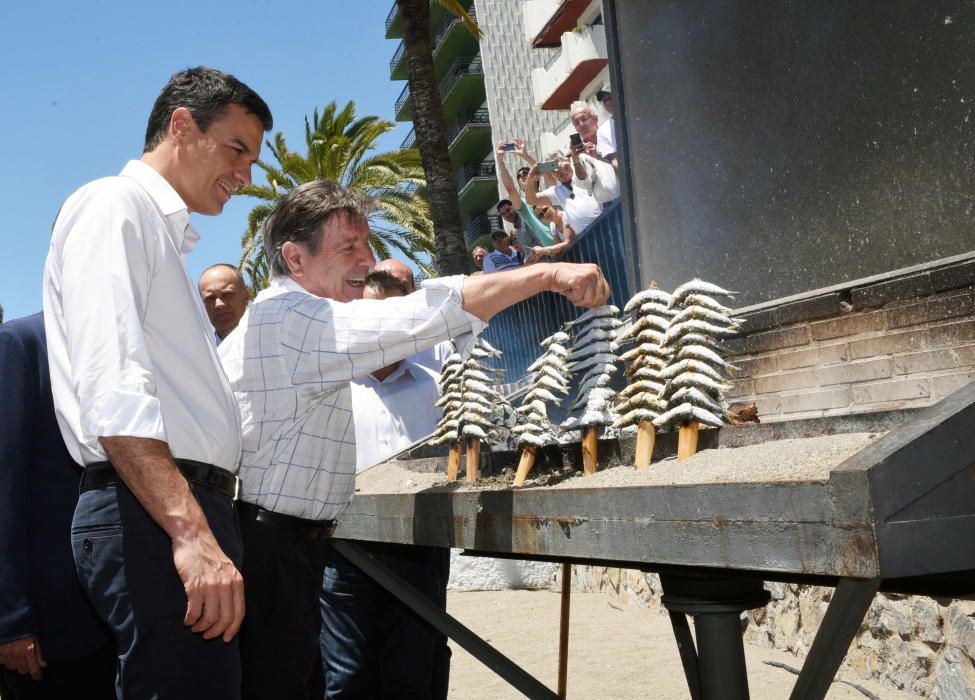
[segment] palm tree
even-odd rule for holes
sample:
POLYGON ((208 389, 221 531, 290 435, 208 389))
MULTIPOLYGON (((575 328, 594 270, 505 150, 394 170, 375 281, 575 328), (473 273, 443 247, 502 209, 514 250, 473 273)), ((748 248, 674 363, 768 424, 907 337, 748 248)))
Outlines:
MULTIPOLYGON (((437 267, 442 274, 458 274, 471 271, 473 267, 465 245, 456 184, 448 150, 447 129, 433 59, 429 12, 429 0, 396 0, 399 10, 406 56, 417 146, 421 155, 427 182, 427 194, 430 205, 436 237, 435 246, 437 267)), ((457 0, 438 0, 443 7, 462 20, 475 37, 480 38, 482 33, 457 0)))
POLYGON ((247 229, 242 238, 241 270, 249 280, 252 294, 266 286, 269 280, 269 269, 264 249, 263 224, 283 195, 302 183, 324 178, 372 195, 376 200, 376 207, 369 220, 371 232, 369 242, 377 259, 389 258, 393 249, 398 250, 425 274, 433 273, 427 257, 433 253, 433 225, 428 204, 420 190, 426 181, 417 149, 403 149, 370 155, 377 138, 396 127, 393 123, 375 116, 356 118, 354 102, 350 101, 340 112, 335 102, 329 103, 320 114, 316 107, 311 119, 305 118, 306 155, 290 150, 281 131, 266 143, 277 165, 260 160, 256 164, 265 174, 267 184, 255 184, 239 189, 239 194, 262 200, 249 212, 247 229))

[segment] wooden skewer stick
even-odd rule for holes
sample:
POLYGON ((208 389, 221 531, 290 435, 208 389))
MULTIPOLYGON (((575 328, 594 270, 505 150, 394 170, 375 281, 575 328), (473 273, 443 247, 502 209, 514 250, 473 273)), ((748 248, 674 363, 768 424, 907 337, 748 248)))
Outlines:
POLYGON ((557 681, 557 695, 561 698, 566 698, 569 631, 569 620, 571 593, 571 585, 572 565, 568 563, 562 563, 562 572, 559 645, 557 681))
POLYGON ((522 486, 528 474, 534 465, 538 448, 530 445, 525 445, 522 451, 513 486, 518 487, 522 486))
POLYGON ((468 439, 467 448, 466 479, 467 483, 474 483, 478 478, 480 466, 480 448, 481 444, 479 439, 473 437, 468 439))
POLYGON ((639 421, 635 452, 635 468, 638 470, 646 468, 651 464, 656 432, 653 423, 647 420, 639 421))
POLYGON ((679 429, 678 448, 677 461, 683 461, 694 455, 697 451, 699 423, 695 421, 692 421, 686 425, 681 425, 679 429))
POLYGON ((582 442, 582 451, 584 471, 584 475, 587 476, 594 474, 597 470, 598 466, 598 426, 590 426, 585 431, 582 442))
POLYGON ((447 477, 447 481, 457 481, 462 453, 462 447, 460 442, 457 441, 450 444, 449 455, 447 477))

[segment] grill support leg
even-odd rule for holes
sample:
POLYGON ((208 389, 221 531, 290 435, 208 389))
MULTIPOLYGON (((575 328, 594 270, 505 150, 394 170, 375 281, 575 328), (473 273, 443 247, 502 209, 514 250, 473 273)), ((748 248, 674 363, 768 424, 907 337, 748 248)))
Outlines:
POLYGON ((765 605, 770 597, 759 579, 731 578, 660 574, 664 592, 662 603, 670 613, 691 695, 694 700, 748 700, 749 696, 740 616, 743 611, 765 605), (695 625, 697 647, 695 651, 686 620, 685 615, 692 615, 695 625))
POLYGON ((790 700, 823 700, 853 640, 880 585, 880 579, 859 581, 850 579, 841 579, 834 592, 825 615, 790 696, 790 700))
POLYGON ((533 699, 558 700, 558 696, 526 671, 498 651, 468 628, 427 599, 401 578, 357 545, 347 540, 333 539, 330 544, 334 549, 433 627, 450 638, 527 697, 533 699))

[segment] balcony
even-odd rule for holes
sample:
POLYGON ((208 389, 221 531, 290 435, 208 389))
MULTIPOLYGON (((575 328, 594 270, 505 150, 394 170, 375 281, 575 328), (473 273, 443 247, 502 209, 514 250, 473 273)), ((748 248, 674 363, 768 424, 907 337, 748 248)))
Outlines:
POLYGON ((415 129, 411 129, 400 145, 400 149, 405 149, 403 150, 414 148, 416 142, 416 138, 415 129))
MULTIPOLYGON (((440 25, 434 29, 432 44, 435 71, 440 75, 461 55, 475 55, 479 49, 478 42, 464 25, 462 21, 450 13, 446 13, 440 25)), ((408 70, 404 43, 400 42, 390 62, 390 80, 408 80, 408 70)), ((476 14, 472 6, 466 10, 470 16, 476 21, 476 14)))
POLYGON ((563 34, 561 41, 562 49, 547 67, 534 69, 532 73, 532 84, 536 103, 542 110, 567 109, 573 100, 578 100, 582 90, 593 81, 608 64, 604 26, 600 25, 593 25, 580 32, 568 32, 563 34))
MULTIPOLYGON (((483 71, 480 56, 459 58, 445 74, 439 85, 439 91, 446 119, 449 123, 465 110, 474 105, 483 104, 486 97, 485 93, 483 71)), ((413 110, 410 98, 409 85, 407 85, 395 103, 396 121, 409 121, 413 119, 413 110)))
POLYGON ((503 229, 503 224, 499 215, 482 214, 472 218, 465 229, 464 235, 465 241, 469 246, 473 244, 476 239, 483 236, 489 236, 492 231, 498 229, 503 229))
POLYGON ((394 106, 395 117, 397 121, 412 121, 413 115, 412 105, 410 102, 410 90, 408 82, 397 99, 394 106))
MULTIPOLYGON (((386 18, 385 25, 386 32, 385 39, 393 39, 402 37, 402 32, 401 19, 399 13, 398 4, 394 1, 386 18)), ((430 22, 432 27, 438 26, 442 19, 446 11, 440 3, 434 0, 429 3, 430 13, 430 22)))
POLYGON ((531 42, 534 48, 543 48, 558 47, 563 33, 572 31, 580 22, 580 18, 594 4, 594 0, 528 0, 524 5, 523 13, 524 25, 527 40, 531 42))
POLYGON ((449 129, 447 137, 448 145, 452 161, 457 168, 460 164, 483 159, 492 149, 490 119, 487 107, 483 107, 472 112, 463 112, 449 129))
POLYGON ((462 214, 481 214, 493 207, 499 199, 498 194, 495 163, 493 157, 488 160, 468 163, 461 168, 456 177, 459 203, 462 214))

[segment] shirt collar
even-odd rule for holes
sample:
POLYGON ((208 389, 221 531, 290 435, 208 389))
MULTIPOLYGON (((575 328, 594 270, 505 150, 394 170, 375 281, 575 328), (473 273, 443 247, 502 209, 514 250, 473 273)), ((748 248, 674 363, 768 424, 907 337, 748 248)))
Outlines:
POLYGON ((371 374, 367 375, 356 380, 364 384, 380 385, 391 384, 402 378, 408 378, 412 379, 416 377, 417 373, 415 369, 416 365, 413 361, 412 356, 402 360, 399 365, 395 370, 382 380, 378 380, 371 374))
POLYGON ((134 180, 143 188, 158 207, 163 215, 172 224, 171 229, 177 249, 184 254, 190 252, 202 238, 189 222, 189 215, 186 204, 168 181, 157 171, 145 162, 138 160, 130 160, 119 174, 134 180))

